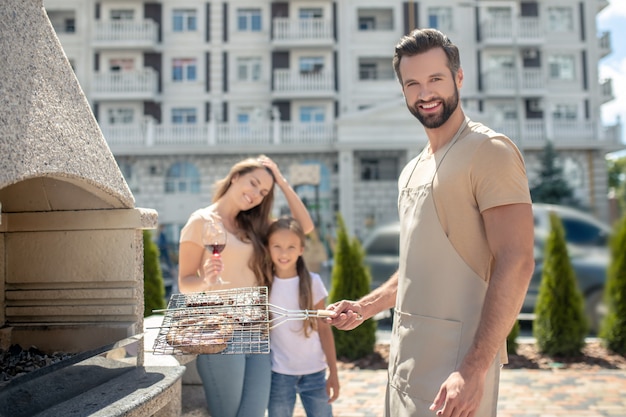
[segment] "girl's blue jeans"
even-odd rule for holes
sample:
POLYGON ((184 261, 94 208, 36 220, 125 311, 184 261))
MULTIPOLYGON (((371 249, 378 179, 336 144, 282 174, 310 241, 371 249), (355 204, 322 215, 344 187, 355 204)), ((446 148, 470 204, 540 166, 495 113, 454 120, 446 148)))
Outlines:
POLYGON ((332 417, 332 406, 328 402, 329 398, 326 389, 326 369, 316 373, 305 375, 288 375, 272 372, 272 377, 270 399, 268 410, 268 417, 292 417, 295 405, 296 395, 299 394, 302 405, 305 410, 308 417, 332 417))

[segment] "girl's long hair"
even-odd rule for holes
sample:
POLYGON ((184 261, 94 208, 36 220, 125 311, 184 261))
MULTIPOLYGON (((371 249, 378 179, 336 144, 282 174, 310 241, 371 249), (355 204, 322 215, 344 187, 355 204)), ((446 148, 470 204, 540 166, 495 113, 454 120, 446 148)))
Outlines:
MULTIPOLYGON (((299 294, 298 296, 300 309, 312 310, 314 307, 313 303, 312 282, 311 276, 309 271, 301 254, 296 261, 296 268, 299 279, 299 294)), ((292 217, 286 216, 282 216, 271 224, 268 230, 266 241, 269 241, 270 236, 274 233, 280 230, 287 230, 297 235, 300 240, 303 249, 306 244, 306 236, 299 222, 292 217)), ((312 331, 316 331, 318 327, 317 318, 309 318, 304 321, 303 328, 305 337, 309 337, 312 331)), ((275 271, 272 264, 271 272, 273 277, 275 271)))
MULTIPOLYGON (((250 242, 253 247, 253 255, 249 261, 249 266, 254 273, 260 286, 270 286, 271 280, 267 281, 268 278, 265 272, 266 255, 266 251, 263 237, 267 234, 267 229, 270 223, 270 217, 274 199, 274 187, 272 186, 259 205, 245 211, 240 211, 237 215, 235 219, 237 229, 235 232, 238 238, 244 242, 250 242)), ((269 172, 275 183, 275 179, 270 169, 263 165, 258 158, 248 158, 234 164, 231 168, 227 176, 215 183, 215 190, 212 202, 217 202, 220 198, 224 196, 232 184, 232 181, 235 177, 244 175, 258 169, 264 169, 269 172)))

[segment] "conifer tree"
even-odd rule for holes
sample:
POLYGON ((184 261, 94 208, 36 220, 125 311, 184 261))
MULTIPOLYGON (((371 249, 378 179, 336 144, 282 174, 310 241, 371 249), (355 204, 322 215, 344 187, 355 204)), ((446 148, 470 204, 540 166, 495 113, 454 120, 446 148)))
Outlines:
MULTIPOLYGON (((331 287, 329 293, 329 299, 331 303, 345 299, 350 300, 357 300, 369 292, 371 279, 369 271, 363 262, 364 254, 360 242, 354 237, 350 240, 342 217, 338 213, 337 218, 338 228, 333 267, 331 277, 331 287)), ((353 330, 345 331, 333 327, 337 357, 344 357, 353 360, 361 358, 373 353, 376 339, 376 322, 372 319, 368 319, 353 330)))
POLYGON ((615 226, 613 235, 610 240, 611 258, 611 262, 607 274, 607 280, 605 291, 604 299, 608 309, 606 317, 601 326, 600 337, 604 339, 606 346, 611 350, 622 355, 626 355, 626 214, 615 226))
POLYGON ((533 324, 533 333, 540 351, 551 356, 570 357, 579 355, 585 343, 588 326, 584 312, 584 303, 568 253, 561 221, 556 214, 550 213, 551 230, 546 242, 543 270, 535 311, 536 318, 533 324))
POLYGON ((165 288, 159 261, 159 252, 156 243, 152 240, 150 230, 143 230, 144 261, 144 317, 152 315, 152 311, 158 309, 163 309, 166 307, 165 300, 165 288))
POLYGON ((532 200, 537 203, 562 204, 576 206, 577 204, 573 196, 573 190, 566 180, 562 168, 558 162, 558 155, 555 151, 551 141, 548 141, 541 156, 541 167, 538 178, 530 189, 532 200))

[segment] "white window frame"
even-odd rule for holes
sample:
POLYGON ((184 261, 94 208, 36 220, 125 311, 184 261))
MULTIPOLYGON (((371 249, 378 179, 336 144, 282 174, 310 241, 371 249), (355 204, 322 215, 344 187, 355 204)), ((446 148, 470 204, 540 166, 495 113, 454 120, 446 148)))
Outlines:
POLYGON ((134 123, 134 116, 135 112, 133 108, 118 107, 120 108, 109 108, 107 111, 107 121, 109 125, 115 125, 130 124, 134 123))
POLYGON ((548 75, 550 80, 571 81, 576 80, 576 60, 574 55, 566 54, 556 54, 548 57, 548 75))
POLYGON ((553 105, 552 116, 553 120, 565 120, 572 121, 578 119, 578 106, 573 103, 557 103, 553 105))
POLYGON ((197 58, 173 58, 171 67, 172 71, 172 82, 192 82, 197 80, 197 58))
POLYGON ((244 82, 255 82, 261 80, 262 72, 262 61, 261 57, 239 57, 236 59, 237 75, 237 80, 244 82))
POLYGON ((299 58, 298 65, 300 74, 308 74, 321 73, 324 69, 325 64, 325 60, 323 56, 304 56, 299 58))
POLYGON ((312 105, 310 106, 303 106, 299 108, 299 122, 302 124, 315 124, 324 123, 326 118, 326 109, 322 106, 318 106, 312 105))
POLYGON ((193 125, 197 123, 197 110, 194 108, 184 108, 172 108, 171 113, 171 123, 175 125, 193 125))
POLYGON ((237 24, 236 25, 238 31, 243 32, 260 32, 262 29, 262 13, 260 8, 241 8, 236 11, 237 24))
POLYGON ((552 32, 566 33, 570 33, 574 31, 574 12, 571 7, 563 6, 550 6, 547 11, 548 17, 548 30, 552 32))
POLYGON ((114 9, 110 10, 109 15, 110 20, 115 21, 130 21, 134 20, 134 12, 136 12, 132 9, 114 9))
POLYGON ((193 9, 174 9, 172 12, 172 28, 173 32, 194 32, 198 30, 198 25, 197 10, 193 9))
POLYGON ((451 31, 453 28, 453 16, 451 7, 441 6, 434 7, 428 7, 428 19, 429 27, 431 27, 439 30, 445 32, 451 31))

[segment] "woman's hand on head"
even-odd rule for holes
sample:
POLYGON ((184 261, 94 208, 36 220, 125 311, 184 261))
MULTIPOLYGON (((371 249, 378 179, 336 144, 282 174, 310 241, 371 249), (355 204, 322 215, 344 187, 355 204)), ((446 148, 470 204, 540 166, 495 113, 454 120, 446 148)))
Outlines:
POLYGON ((276 182, 282 181, 286 181, 285 180, 277 165, 271 158, 264 156, 258 158, 262 165, 269 169, 272 173, 276 182))

